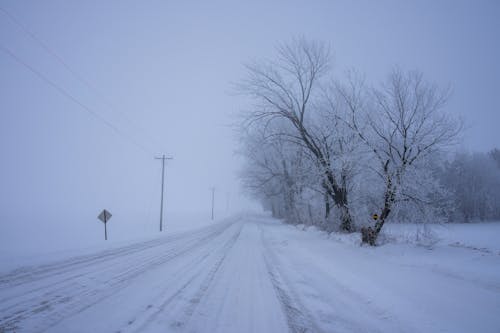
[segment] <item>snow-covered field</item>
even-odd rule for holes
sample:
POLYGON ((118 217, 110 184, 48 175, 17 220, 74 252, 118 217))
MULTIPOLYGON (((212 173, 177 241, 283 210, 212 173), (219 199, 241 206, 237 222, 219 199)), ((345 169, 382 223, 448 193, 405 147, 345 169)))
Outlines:
MULTIPOLYGON (((14 269, 20 266, 43 264, 71 257, 94 253, 99 251, 153 239, 160 237, 158 217, 153 215, 146 218, 139 216, 124 218, 120 216, 113 216, 108 224, 108 240, 104 241, 104 227, 102 222, 98 220, 96 216, 92 216, 89 220, 78 220, 74 223, 64 223, 59 220, 40 220, 25 226, 14 225, 10 228, 8 223, 3 223, 0 235, 0 273, 14 269)), ((169 235, 210 225, 214 223, 210 218, 210 214, 169 212, 164 216, 163 235, 169 235)))
POLYGON ((164 236, 109 246, 74 257, 67 257, 48 264, 24 267, 11 271, 0 268, 0 332, 326 332, 500 332, 500 264, 500 223, 436 226, 432 227, 439 240, 431 246, 418 246, 412 241, 411 226, 391 225, 388 229, 386 238, 392 241, 376 248, 360 247, 355 236, 327 235, 312 228, 306 230, 281 223, 268 217, 245 215, 202 226, 192 230, 167 232, 164 236))

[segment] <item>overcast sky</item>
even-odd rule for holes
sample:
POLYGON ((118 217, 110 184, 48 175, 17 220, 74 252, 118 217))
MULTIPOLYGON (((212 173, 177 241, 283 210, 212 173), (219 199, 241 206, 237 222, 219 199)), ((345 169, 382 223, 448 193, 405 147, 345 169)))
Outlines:
POLYGON ((87 86, 35 41, 4 12, 0 11, 0 164, 0 228, 4 231, 12 226, 49 225, 93 223, 100 209, 107 208, 124 221, 156 224, 159 209, 160 163, 152 158, 163 153, 175 157, 167 166, 166 211, 210 211, 210 186, 216 186, 217 209, 224 213, 228 205, 237 209, 248 204, 240 198, 236 174, 240 163, 234 155, 236 146, 230 126, 234 114, 245 107, 245 101, 231 93, 232 85, 244 76, 242 63, 272 55, 275 44, 298 36, 328 42, 334 49, 336 74, 353 67, 366 74, 370 82, 378 83, 393 66, 422 70, 427 78, 444 86, 451 85, 454 93, 446 109, 465 119, 468 129, 461 149, 486 151, 500 144, 500 49, 498 33, 500 29, 500 1, 181 1, 36 1, 2 0, 0 5, 92 87, 87 86), (42 73, 44 80, 32 72, 42 73))

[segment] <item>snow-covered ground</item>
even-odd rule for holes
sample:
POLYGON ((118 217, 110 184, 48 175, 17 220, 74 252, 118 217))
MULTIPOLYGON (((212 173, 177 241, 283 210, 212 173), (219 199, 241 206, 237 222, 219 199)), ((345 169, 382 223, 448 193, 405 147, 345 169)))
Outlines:
MULTIPOLYGON (((94 216, 88 221, 72 224, 65 224, 58 220, 51 221, 42 220, 25 227, 16 225, 10 228, 8 224, 4 223, 0 232, 0 273, 14 269, 21 266, 42 264, 74 256, 89 254, 130 244, 154 239, 166 234, 170 235, 207 226, 213 224, 209 213, 201 213, 169 212, 164 216, 163 233, 159 233, 159 227, 158 216, 143 218, 139 217, 125 219, 119 216, 113 216, 108 224, 108 240, 104 241, 104 224, 94 216)), ((217 215, 215 223, 219 220, 217 215)))
POLYGON ((387 237, 389 242, 426 244, 426 243, 437 246, 448 245, 459 247, 464 247, 487 253, 492 252, 500 253, 500 222, 486 222, 482 223, 460 223, 420 225, 416 224, 386 224, 384 233, 387 237))
POLYGON ((395 240, 376 248, 360 247, 355 235, 344 237, 326 234, 310 228, 306 230, 281 223, 268 217, 244 215, 190 230, 167 233, 163 236, 132 243, 116 244, 108 248, 42 265, 25 267, 0 274, 0 332, 312 332, 500 332, 500 249, 497 240, 500 236, 500 224, 461 225, 433 226, 440 240, 430 247, 419 246, 410 241, 411 226, 389 225, 387 238, 395 240))

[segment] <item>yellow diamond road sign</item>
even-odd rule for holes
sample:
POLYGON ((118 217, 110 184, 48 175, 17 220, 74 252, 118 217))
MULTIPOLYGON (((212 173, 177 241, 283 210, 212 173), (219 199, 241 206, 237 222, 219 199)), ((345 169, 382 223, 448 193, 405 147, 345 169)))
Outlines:
POLYGON ((107 223, 111 217, 112 215, 111 213, 104 209, 99 215, 98 218, 99 219, 104 223, 107 223))
POLYGON ((376 220, 378 219, 378 214, 373 214, 372 217, 375 221, 376 220))

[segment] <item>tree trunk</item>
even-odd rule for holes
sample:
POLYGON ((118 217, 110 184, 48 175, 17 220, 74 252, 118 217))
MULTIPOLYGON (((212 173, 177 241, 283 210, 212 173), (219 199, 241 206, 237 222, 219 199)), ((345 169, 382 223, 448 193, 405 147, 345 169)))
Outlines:
POLYGON ((372 227, 362 227, 361 229, 362 243, 367 244, 371 246, 375 246, 376 244, 376 240, 378 235, 375 232, 374 228, 372 227))
POLYGON ((326 191, 324 195, 325 211, 325 221, 330 215, 331 208, 330 205, 330 200, 327 192, 326 191))
POLYGON ((376 241, 381 230, 383 226, 391 211, 392 204, 394 203, 395 195, 395 191, 391 187, 391 182, 389 182, 384 198, 384 206, 380 215, 379 219, 374 226, 366 227, 361 228, 362 242, 371 246, 376 246, 376 241))
POLYGON ((354 232, 354 226, 352 217, 350 213, 348 205, 347 190, 346 188, 337 186, 332 188, 334 189, 333 194, 333 199, 336 205, 340 211, 340 216, 341 222, 340 227, 341 231, 348 232, 354 232))
POLYGON ((340 207, 341 213, 341 222, 340 229, 345 232, 350 232, 348 233, 354 232, 354 227, 352 217, 348 209, 347 205, 344 205, 340 207))
POLYGON ((311 225, 312 225, 316 224, 314 222, 312 211, 311 205, 312 204, 308 203, 308 209, 309 221, 311 225))
MULTIPOLYGON (((327 193, 331 198, 336 207, 341 211, 341 223, 340 230, 346 232, 354 232, 354 224, 353 219, 349 211, 347 196, 347 188, 344 186, 339 186, 334 176, 330 163, 323 153, 318 147, 314 140, 305 128, 301 119, 294 123, 294 124, 299 132, 303 141, 308 148, 318 160, 320 164, 324 169, 324 176, 323 185, 327 193)), ((325 206, 325 211, 329 205, 329 204, 325 206)))

